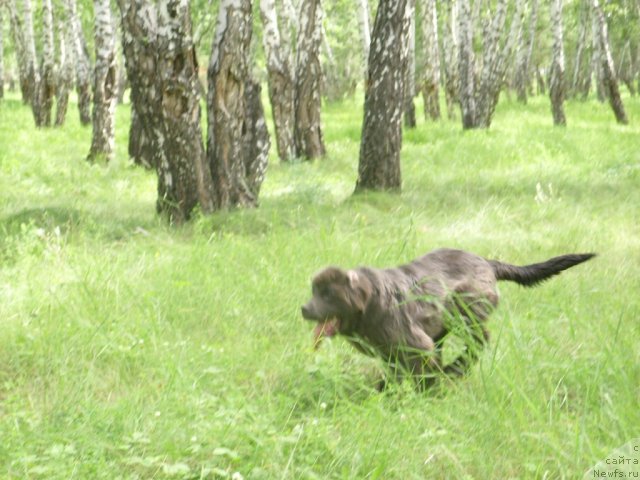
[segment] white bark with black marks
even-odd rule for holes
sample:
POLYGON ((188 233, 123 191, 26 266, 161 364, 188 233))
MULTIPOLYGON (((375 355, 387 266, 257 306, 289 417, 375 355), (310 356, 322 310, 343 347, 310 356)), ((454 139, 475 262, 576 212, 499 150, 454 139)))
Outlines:
POLYGON ((257 206, 257 198, 247 182, 243 148, 243 135, 242 130, 245 119, 245 83, 249 77, 248 62, 252 27, 251 20, 252 5, 250 0, 221 0, 215 35, 213 42, 208 72, 207 116, 207 157, 211 171, 215 194, 215 209, 257 206))
MULTIPOLYGON (((528 34, 527 39, 524 45, 519 45, 516 57, 516 65, 515 84, 517 95, 517 99, 522 103, 527 103, 527 92, 531 83, 530 67, 531 59, 533 52, 535 36, 535 32, 537 23, 538 0, 531 0, 529 18, 528 34)), ((525 37, 522 34, 521 38, 525 37)))
POLYGON ((356 192, 367 190, 401 190, 400 154, 402 143, 402 118, 405 95, 404 89, 405 73, 408 51, 407 41, 411 15, 413 11, 407 0, 380 0, 374 24, 369 60, 368 73, 369 82, 365 94, 364 116, 359 157, 358 178, 356 185, 356 192))
MULTIPOLYGON (((436 6, 436 0, 421 0, 422 11, 423 13, 421 20, 422 42, 422 50, 425 56, 425 64, 423 78, 421 84, 421 89, 423 98, 425 119, 437 120, 441 117, 439 98, 440 72, 440 60, 438 38, 438 22, 436 6)), ((447 39, 445 50, 455 48, 451 41, 452 38, 450 24, 443 26, 443 30, 446 32, 444 38, 447 39)), ((447 1, 447 7, 451 9, 451 1, 447 1)), ((447 62, 447 66, 454 62, 450 57, 450 62, 447 62)), ((446 71, 451 74, 450 68, 446 71)))
POLYGON ((244 161, 247 184, 249 188, 256 198, 258 197, 268 164, 268 156, 270 145, 270 140, 261 99, 261 87, 259 82, 249 79, 245 84, 245 102, 243 146, 244 161))
POLYGON ((407 41, 408 49, 406 67, 406 73, 404 89, 405 94, 404 111, 404 125, 408 128, 416 128, 416 114, 414 100, 416 92, 416 53, 415 46, 416 36, 415 7, 415 0, 409 0, 408 4, 412 11, 410 17, 410 22, 407 34, 407 41))
POLYGON ((56 86, 56 76, 54 68, 54 47, 53 16, 51 0, 42 0, 42 58, 40 64, 40 81, 38 85, 37 96, 37 108, 36 125, 40 127, 49 127, 51 124, 51 115, 56 86))
POLYGON ((55 125, 60 126, 64 124, 68 105, 68 100, 70 91, 73 86, 74 74, 73 40, 70 25, 68 18, 64 18, 58 21, 59 53, 59 67, 58 80, 56 88, 56 112, 55 125))
POLYGON ((115 34, 112 14, 109 0, 94 0, 94 36, 95 50, 94 89, 92 119, 93 124, 92 133, 92 141, 87 160, 92 161, 102 158, 108 162, 112 157, 114 152, 115 134, 115 110, 117 98, 115 47, 115 34))
POLYGON ((76 0, 66 0, 66 7, 73 38, 74 46, 75 69, 76 81, 76 90, 78 97, 78 106, 81 125, 87 125, 91 123, 91 62, 80 20, 77 11, 76 0))
POLYGON ((484 96, 480 102, 481 108, 480 126, 488 129, 491 124, 493 117, 499 98, 500 92, 506 81, 507 68, 511 60, 512 55, 521 32, 524 7, 523 0, 517 0, 514 13, 507 38, 502 48, 498 47, 491 64, 483 66, 489 71, 488 80, 486 84, 481 84, 480 94, 484 96))
POLYGON ((33 13, 31 0, 23 0, 23 28, 22 30, 24 42, 24 48, 26 67, 26 79, 27 83, 25 87, 27 92, 35 121, 37 125, 39 121, 38 108, 38 91, 40 80, 40 75, 37 63, 33 23, 33 13))
POLYGON ((618 123, 627 125, 628 121, 619 90, 615 67, 609 43, 608 30, 604 14, 598 0, 593 0, 593 5, 597 27, 597 36, 599 47, 600 59, 600 66, 603 78, 603 82, 607 97, 618 123))
POLYGON ((564 62, 563 34, 562 21, 562 0, 551 0, 551 16, 553 40, 551 69, 549 77, 549 88, 552 110, 554 125, 558 125, 562 126, 566 125, 566 119, 564 111, 565 90, 564 69, 565 69, 564 62))
POLYGON ((322 42, 322 21, 323 15, 320 0, 302 0, 300 8, 298 37, 296 57, 295 113, 294 134, 297 156, 307 159, 312 159, 324 156, 326 152, 323 137, 321 121, 321 97, 320 92, 322 73, 320 61, 320 49, 322 42))
POLYGON ((205 213, 213 209, 213 188, 210 172, 205 158, 200 125, 200 97, 197 73, 198 67, 191 35, 192 30, 188 0, 161 0, 158 4, 145 0, 119 0, 123 35, 123 49, 128 77, 131 85, 132 115, 130 154, 139 156, 139 161, 155 168, 158 176, 158 189, 157 210, 172 223, 179 224, 189 219, 195 206, 199 204, 205 213))
POLYGON ((263 25, 263 43, 267 61, 268 87, 275 130, 276 141, 279 158, 284 161, 292 160, 295 156, 294 127, 295 114, 294 107, 294 83, 292 66, 283 48, 283 43, 281 39, 275 0, 260 0, 260 12, 263 25))
POLYGON ((5 73, 4 72, 4 31, 3 6, 0 2, 0 99, 4 98, 4 77, 5 73))
POLYGON ((586 81, 586 77, 591 75, 591 70, 586 53, 588 47, 587 42, 587 38, 589 30, 589 24, 590 18, 589 13, 591 9, 589 5, 583 4, 580 9, 579 20, 579 32, 576 47, 576 51, 574 65, 574 70, 571 85, 570 92, 572 96, 576 96, 580 92, 584 92, 584 87, 588 85, 591 83, 586 81), (587 62, 583 61, 587 57, 587 62))
POLYGON ((459 102, 459 78, 458 55, 459 51, 458 42, 457 8, 457 2, 453 0, 446 0, 444 4, 443 47, 443 59, 444 67, 443 69, 445 77, 444 84, 447 108, 447 112, 449 119, 454 119, 456 115, 456 106, 459 102))
POLYGON ((473 25, 471 15, 470 0, 459 0, 458 20, 459 20, 458 40, 459 48, 459 76, 460 88, 459 95, 463 129, 471 129, 477 127, 477 112, 475 94, 475 57, 473 47, 473 25))
POLYGON ((498 0, 497 6, 492 19, 485 32, 483 49, 484 49, 481 77, 476 95, 476 125, 483 128, 489 128, 494 108, 494 98, 499 92, 501 85, 501 80, 499 64, 501 60, 500 40, 503 32, 506 19, 507 7, 507 0, 498 0))
POLYGON ((30 81, 28 71, 28 65, 27 52, 23 29, 23 24, 16 4, 16 0, 7 0, 5 4, 8 10, 10 25, 10 30, 16 54, 16 58, 18 69, 19 83, 22 97, 22 101, 25 105, 31 103, 31 92, 29 91, 30 81))
POLYGON ((363 74, 366 84, 367 78, 367 64, 371 40, 369 9, 368 0, 358 0, 358 21, 362 42, 362 49, 364 62, 363 63, 363 74))

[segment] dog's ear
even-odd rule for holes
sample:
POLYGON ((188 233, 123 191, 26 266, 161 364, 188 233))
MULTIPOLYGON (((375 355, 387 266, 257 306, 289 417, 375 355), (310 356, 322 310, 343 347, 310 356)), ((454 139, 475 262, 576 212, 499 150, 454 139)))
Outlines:
POLYGON ((349 295, 351 299, 352 305, 361 313, 363 314, 371 295, 371 289, 370 284, 365 277, 361 275, 355 270, 350 270, 346 272, 347 274, 347 278, 350 289, 349 295))
POLYGON ((347 270, 347 277, 348 283, 351 288, 355 288, 358 282, 359 278, 358 274, 357 272, 353 270, 349 270, 348 272, 347 270))

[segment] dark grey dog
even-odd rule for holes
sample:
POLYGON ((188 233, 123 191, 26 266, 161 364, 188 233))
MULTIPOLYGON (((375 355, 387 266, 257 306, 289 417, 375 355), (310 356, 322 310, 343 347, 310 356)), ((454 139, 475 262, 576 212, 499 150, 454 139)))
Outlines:
POLYGON ((455 249, 438 249, 406 265, 388 269, 362 267, 346 271, 336 267, 328 267, 316 275, 312 283, 312 299, 301 308, 304 319, 318 322, 314 330, 316 347, 324 336, 330 337, 336 334, 345 335, 354 346, 363 353, 385 358, 398 378, 404 370, 415 376, 421 388, 432 384, 437 371, 456 376, 464 374, 476 358, 480 349, 490 338, 484 322, 498 303, 499 296, 496 286, 498 280, 513 281, 524 286, 533 286, 573 266, 592 258, 595 254, 567 254, 543 262, 520 267, 494 260, 487 260, 474 254, 455 249), (441 349, 445 336, 451 331, 464 334, 467 351, 447 366, 442 366, 441 349))

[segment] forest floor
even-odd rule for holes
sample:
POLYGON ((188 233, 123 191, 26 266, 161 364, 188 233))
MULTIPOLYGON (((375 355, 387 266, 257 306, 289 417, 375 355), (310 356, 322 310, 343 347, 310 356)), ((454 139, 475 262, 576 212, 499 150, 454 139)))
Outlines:
POLYGON ((609 107, 596 101, 567 103, 568 128, 553 128, 548 98, 533 98, 527 106, 502 100, 490 130, 462 132, 459 121, 425 122, 419 109, 419 127, 404 134, 402 194, 352 195, 357 173, 362 97, 323 107, 327 158, 313 163, 280 164, 273 154, 258 208, 197 217, 183 228, 168 227, 155 215, 155 174, 129 164, 126 153, 129 106, 117 108, 117 158, 109 165, 85 163, 92 132, 80 126, 73 103, 65 127, 36 130, 29 110, 12 95, 0 105, 0 478, 87 479, 146 478, 473 479, 581 478, 596 462, 640 435, 640 99, 626 97, 630 126, 617 126, 609 107), (378 361, 359 355, 344 339, 332 339, 313 352, 311 325, 300 317, 300 307, 310 296, 310 277, 324 265, 392 267, 443 245, 520 265, 571 252, 597 252, 599 256, 531 290, 501 282, 502 303, 491 319, 492 341, 468 377, 419 394, 406 382, 379 394, 373 387, 385 370, 378 361))

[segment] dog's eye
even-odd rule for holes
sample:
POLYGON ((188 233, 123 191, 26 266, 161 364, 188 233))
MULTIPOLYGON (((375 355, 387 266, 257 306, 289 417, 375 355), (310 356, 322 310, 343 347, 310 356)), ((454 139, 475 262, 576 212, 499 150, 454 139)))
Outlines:
POLYGON ((329 297, 331 292, 329 287, 327 286, 323 286, 319 288, 319 295, 322 297, 329 297))

